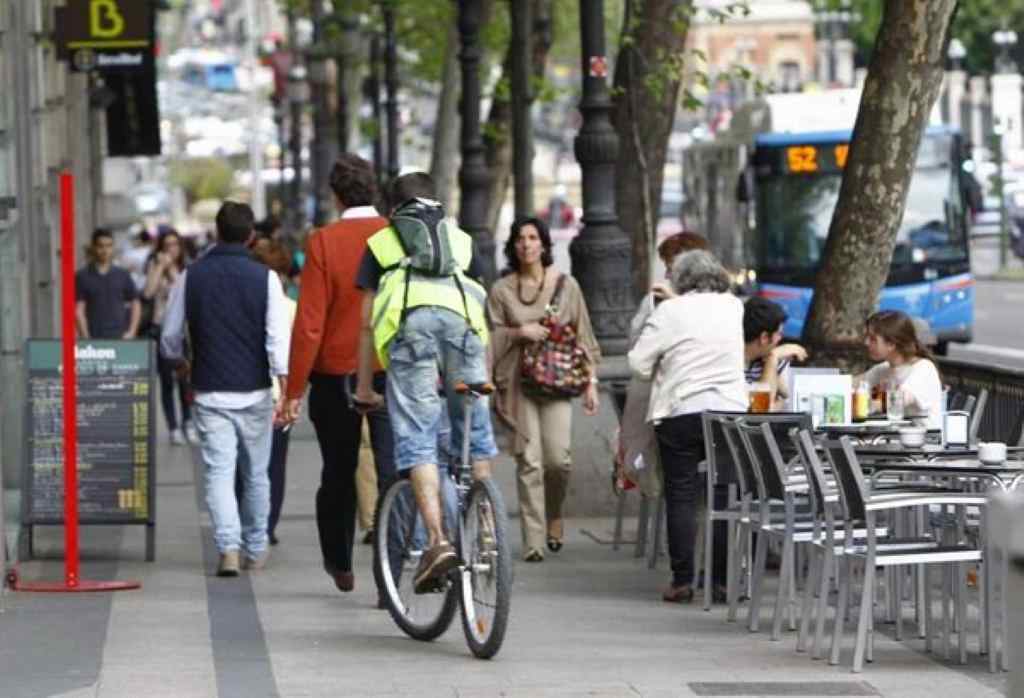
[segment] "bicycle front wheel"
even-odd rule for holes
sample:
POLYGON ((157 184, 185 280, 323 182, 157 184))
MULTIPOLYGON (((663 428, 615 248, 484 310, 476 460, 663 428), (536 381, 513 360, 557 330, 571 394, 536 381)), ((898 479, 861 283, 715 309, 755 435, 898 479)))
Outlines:
POLYGON ((462 558, 464 562, 460 582, 460 592, 464 632, 471 651, 477 658, 488 659, 497 654, 503 642, 507 625, 511 601, 512 564, 507 537, 507 516, 505 506, 499 490, 490 479, 473 482, 466 504, 461 541, 462 558))
POLYGON ((421 559, 427 548, 427 533, 417 508, 411 483, 406 479, 399 479, 390 486, 380 501, 375 521, 375 538, 374 573, 379 591, 395 623, 408 635, 416 640, 427 641, 435 639, 445 632, 453 620, 457 602, 457 596, 454 585, 446 581, 441 591, 419 594, 414 593, 414 577, 421 559))

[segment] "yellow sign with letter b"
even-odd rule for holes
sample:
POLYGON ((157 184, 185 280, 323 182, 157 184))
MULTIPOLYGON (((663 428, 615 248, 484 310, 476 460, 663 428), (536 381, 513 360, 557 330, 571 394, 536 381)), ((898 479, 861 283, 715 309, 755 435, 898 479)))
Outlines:
POLYGON ((89 14, 90 34, 94 37, 102 39, 114 39, 121 35, 125 28, 125 20, 115 0, 90 0, 89 14))

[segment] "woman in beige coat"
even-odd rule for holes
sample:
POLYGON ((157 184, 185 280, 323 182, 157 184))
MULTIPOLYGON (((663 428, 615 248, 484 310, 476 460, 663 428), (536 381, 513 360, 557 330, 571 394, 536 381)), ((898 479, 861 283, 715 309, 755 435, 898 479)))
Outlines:
MULTIPOLYGON (((545 542, 549 551, 561 550, 564 531, 562 512, 571 466, 571 400, 558 398, 542 399, 523 394, 520 377, 520 358, 524 345, 544 340, 549 332, 540 323, 550 305, 562 274, 553 267, 552 242, 546 225, 537 218, 524 218, 514 222, 504 251, 511 271, 493 285, 488 298, 488 314, 493 327, 491 350, 494 380, 497 390, 495 405, 499 416, 513 430, 522 526, 524 560, 532 562, 543 561, 545 542)), ((586 414, 596 414, 598 402, 596 368, 600 354, 580 288, 571 276, 565 275, 555 311, 560 321, 573 325, 590 366, 591 381, 582 397, 586 414)))

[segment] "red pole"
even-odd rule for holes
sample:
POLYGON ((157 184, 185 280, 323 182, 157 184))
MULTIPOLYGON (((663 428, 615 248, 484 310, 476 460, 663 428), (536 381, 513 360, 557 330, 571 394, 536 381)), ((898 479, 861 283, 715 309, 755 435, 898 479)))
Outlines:
POLYGON ((75 279, 74 186, 73 175, 65 170, 60 176, 61 235, 63 380, 65 523, 65 586, 72 589, 79 585, 79 562, 77 488, 77 397, 75 349, 76 343, 75 314, 76 296, 75 279))

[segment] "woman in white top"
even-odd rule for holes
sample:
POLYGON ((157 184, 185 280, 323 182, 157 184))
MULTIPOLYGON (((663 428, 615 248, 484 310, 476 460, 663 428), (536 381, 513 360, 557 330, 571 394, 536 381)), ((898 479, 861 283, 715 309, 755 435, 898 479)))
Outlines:
POLYGON ((904 414, 921 416, 928 428, 940 428, 942 416, 942 387, 940 377, 931 353, 919 339, 914 324, 908 315, 899 311, 880 311, 869 317, 867 321, 865 343, 870 359, 880 362, 865 373, 863 379, 871 388, 880 387, 890 395, 898 391, 903 398, 904 414))
POLYGON ((673 578, 662 599, 671 602, 688 602, 693 598, 694 554, 697 506, 704 485, 697 466, 706 457, 701 418, 703 410, 747 411, 747 394, 744 376, 743 303, 730 293, 729 275, 711 253, 697 249, 678 256, 669 275, 677 296, 662 301, 646 320, 636 342, 628 356, 631 369, 639 377, 653 381, 647 419, 654 424, 663 473, 666 502, 668 544, 673 578))

